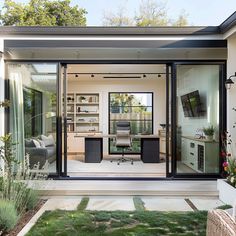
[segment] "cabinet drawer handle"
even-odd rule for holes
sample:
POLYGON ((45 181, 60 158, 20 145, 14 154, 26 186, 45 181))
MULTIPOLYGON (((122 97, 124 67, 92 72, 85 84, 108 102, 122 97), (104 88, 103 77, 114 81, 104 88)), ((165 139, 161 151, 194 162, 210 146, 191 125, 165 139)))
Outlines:
POLYGON ((191 155, 194 155, 194 153, 190 152, 191 155))

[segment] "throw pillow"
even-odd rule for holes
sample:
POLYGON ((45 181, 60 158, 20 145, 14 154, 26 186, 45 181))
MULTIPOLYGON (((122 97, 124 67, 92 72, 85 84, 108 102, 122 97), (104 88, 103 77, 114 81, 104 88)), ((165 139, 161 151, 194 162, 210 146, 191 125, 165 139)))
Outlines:
POLYGON ((43 135, 41 135, 41 138, 44 143, 46 147, 49 146, 54 146, 55 144, 55 143, 54 139, 52 135, 47 136, 43 135))
POLYGON ((41 147, 44 148, 45 148, 45 144, 42 140, 38 139, 37 141, 39 142, 41 147))
POLYGON ((41 146, 38 140, 34 139, 32 140, 36 148, 40 148, 41 146))

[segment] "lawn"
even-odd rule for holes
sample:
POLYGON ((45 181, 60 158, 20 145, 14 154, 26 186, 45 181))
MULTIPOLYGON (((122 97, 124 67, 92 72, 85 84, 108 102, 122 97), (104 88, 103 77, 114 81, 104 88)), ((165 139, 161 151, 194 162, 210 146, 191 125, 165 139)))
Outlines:
POLYGON ((130 212, 126 211, 88 211, 84 210, 88 201, 86 199, 81 202, 76 211, 68 211, 58 210, 45 212, 36 224, 26 236, 108 236, 156 236, 160 235, 162 236, 166 235, 181 236, 205 236, 206 234, 207 211, 183 212, 169 212, 147 211, 142 209, 130 212))

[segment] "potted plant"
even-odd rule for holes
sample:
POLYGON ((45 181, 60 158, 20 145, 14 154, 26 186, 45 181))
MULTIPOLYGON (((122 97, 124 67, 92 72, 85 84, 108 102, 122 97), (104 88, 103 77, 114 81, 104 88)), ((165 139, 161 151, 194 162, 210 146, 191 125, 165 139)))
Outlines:
POLYGON ((80 96, 80 102, 83 103, 87 100, 86 99, 84 96, 80 96))
POLYGON ((205 135, 207 140, 212 141, 213 139, 213 137, 215 130, 213 126, 214 125, 211 125, 205 128, 204 126, 203 131, 205 135))
POLYGON ((222 176, 227 179, 218 179, 217 182, 217 187, 219 191, 219 197, 221 201, 230 205, 233 205, 235 200, 236 192, 236 158, 233 154, 231 144, 232 144, 232 140, 231 136, 228 132, 224 132, 221 136, 222 146, 220 155, 223 160, 223 171, 222 176))

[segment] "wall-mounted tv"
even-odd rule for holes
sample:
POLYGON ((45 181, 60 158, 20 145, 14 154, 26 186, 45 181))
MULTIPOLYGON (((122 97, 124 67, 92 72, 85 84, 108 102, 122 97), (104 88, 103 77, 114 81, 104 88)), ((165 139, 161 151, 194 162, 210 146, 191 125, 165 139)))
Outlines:
POLYGON ((202 105, 200 97, 199 92, 198 90, 192 92, 181 96, 181 100, 183 108, 185 118, 186 117, 199 117, 204 115, 204 113, 202 109, 202 105))

